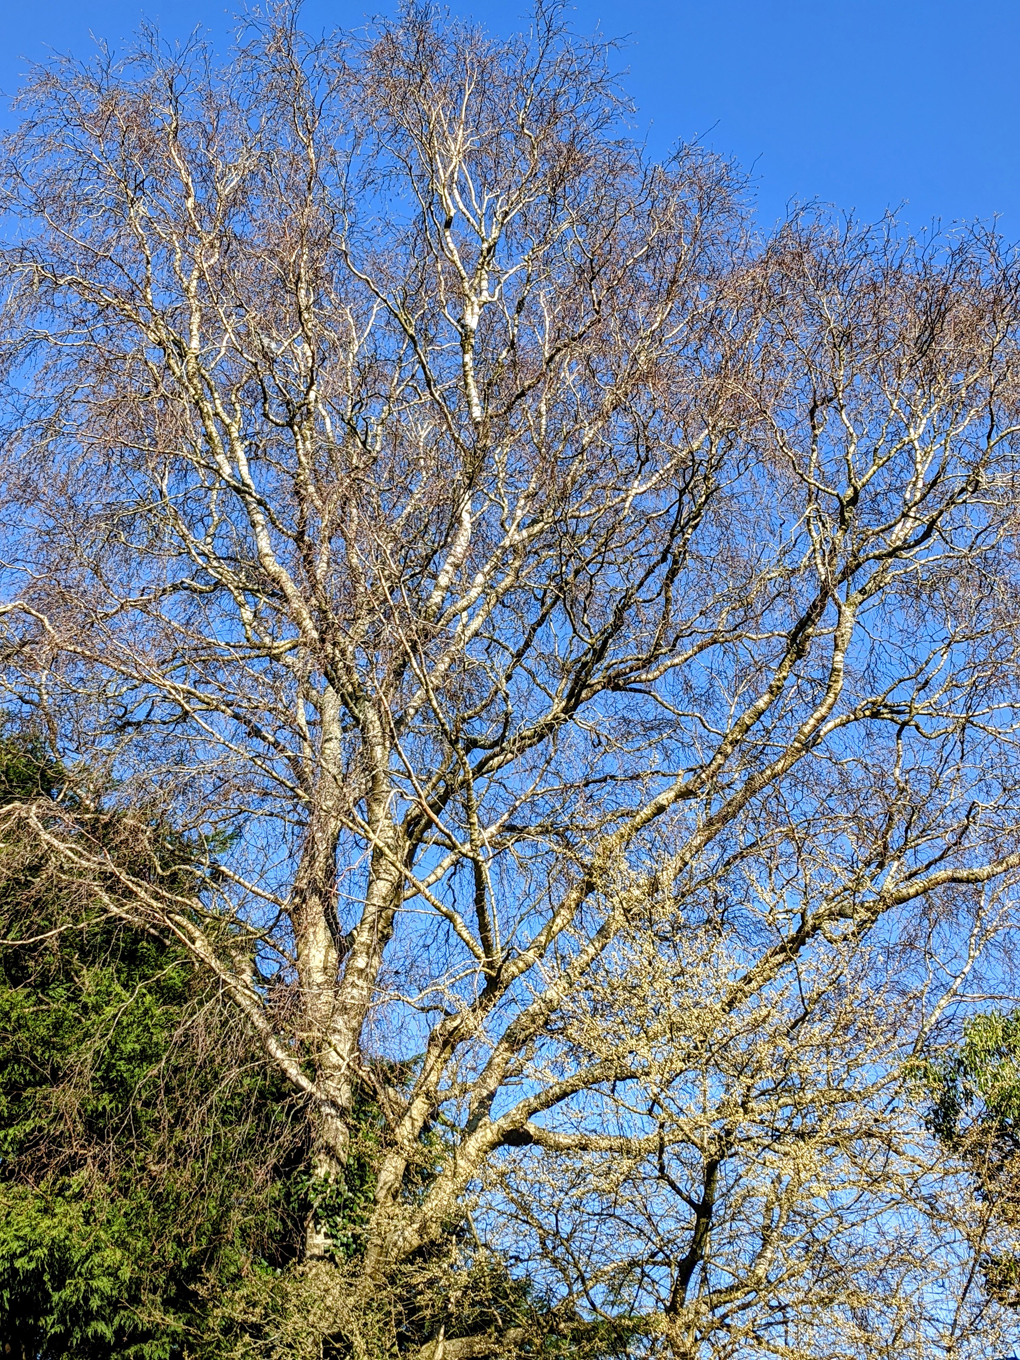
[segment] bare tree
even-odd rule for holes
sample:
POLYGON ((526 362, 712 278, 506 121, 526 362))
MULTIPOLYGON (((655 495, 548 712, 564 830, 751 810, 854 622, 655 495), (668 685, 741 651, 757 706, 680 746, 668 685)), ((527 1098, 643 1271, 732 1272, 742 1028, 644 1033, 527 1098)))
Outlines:
POLYGON ((857 938, 803 954, 767 986, 747 993, 739 982, 774 899, 760 889, 728 912, 697 914, 692 894, 680 919, 667 898, 638 929, 624 930, 562 1011, 557 1046, 579 1065, 607 1061, 631 1075, 591 1092, 551 1124, 530 1127, 501 1161, 498 1178, 477 1218, 488 1238, 534 1280, 605 1321, 631 1319, 633 1349, 682 1357, 888 1358, 1004 1354, 1015 1340, 1015 1322, 988 1297, 978 1269, 992 1249, 992 1204, 975 1203, 967 1168, 937 1154, 927 1129, 926 1091, 910 1082, 913 1058, 972 971, 976 955, 1013 925, 1000 897, 973 904, 969 931, 938 912, 918 932, 902 922, 866 941, 857 938))
MULTIPOLYGON (((372 1288, 445 1234, 464 1201, 514 1147, 612 1151, 612 1131, 578 1123, 614 1086, 650 1075, 642 1045, 579 1053, 568 1021, 622 938, 671 919, 679 989, 685 987, 684 931, 750 912, 715 997, 693 989, 684 1006, 751 1005, 827 950, 850 952, 885 920, 899 928, 947 901, 954 912, 1020 867, 1015 759, 1016 570, 1010 543, 1016 468, 1016 274, 994 239, 975 232, 921 246, 880 231, 796 218, 764 244, 753 240, 732 168, 694 149, 654 165, 626 138, 606 48, 574 39, 542 8, 529 34, 505 43, 414 10, 362 37, 307 43, 287 9, 249 25, 229 68, 216 72, 199 46, 168 54, 154 38, 125 60, 40 69, 21 96, 26 118, 5 148, 5 320, 6 650, 9 693, 36 711, 62 752, 101 762, 140 826, 156 796, 209 839, 212 864, 189 895, 130 879, 48 808, 33 832, 73 874, 120 875, 107 909, 177 938, 216 976, 309 1108, 319 1180, 342 1180, 357 1084, 372 1086, 389 1122, 361 1270, 372 1288), (448 1152, 424 1191, 413 1191, 427 1131, 441 1126, 448 1152)), ((308 1258, 331 1256, 327 1224, 312 1218, 308 1258)), ((657 1138, 689 1136, 662 1102, 657 1138)))

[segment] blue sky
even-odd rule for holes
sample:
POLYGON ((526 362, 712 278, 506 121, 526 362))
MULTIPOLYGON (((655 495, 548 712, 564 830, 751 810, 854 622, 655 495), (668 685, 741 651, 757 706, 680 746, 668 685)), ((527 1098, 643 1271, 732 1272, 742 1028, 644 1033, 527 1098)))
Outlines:
MULTIPOLYGON (((1020 0, 743 0, 581 0, 572 7, 576 27, 630 39, 620 59, 630 72, 626 84, 639 105, 639 128, 657 154, 678 140, 696 138, 736 158, 755 176, 761 217, 766 224, 782 214, 788 199, 819 199, 871 219, 898 205, 911 228, 996 215, 1006 236, 1020 240, 1020 0)), ((157 21, 168 36, 183 36, 199 23, 222 35, 239 4, 226 0, 0 0, 0 87, 8 94, 16 87, 24 58, 41 58, 49 47, 84 55, 91 46, 90 31, 118 45, 144 16, 157 21)), ((388 3, 359 0, 307 0, 305 18, 307 27, 356 26, 388 3)), ((451 7, 497 31, 509 31, 524 8, 522 0, 455 0, 451 7)))

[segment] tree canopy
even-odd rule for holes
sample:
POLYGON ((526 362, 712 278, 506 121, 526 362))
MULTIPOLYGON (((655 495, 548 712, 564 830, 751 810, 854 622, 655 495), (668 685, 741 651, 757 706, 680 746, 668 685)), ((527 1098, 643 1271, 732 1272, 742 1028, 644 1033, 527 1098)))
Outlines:
MULTIPOLYGON (((143 957, 218 1005, 269 1067, 249 1080, 305 1128, 307 1195, 300 1263, 281 1280, 302 1290, 310 1347, 438 1360, 582 1345, 693 1358, 978 1355, 1010 1320, 969 1287, 965 1197, 939 1178, 908 1076, 915 1053, 950 1030, 970 994, 1015 987, 1010 940, 1020 851, 1017 518, 1020 298, 1016 261, 995 235, 975 228, 922 240, 805 211, 762 236, 736 168, 692 146, 657 164, 630 138, 611 45, 571 34, 558 9, 539 4, 527 32, 507 40, 414 5, 360 33, 306 38, 287 4, 250 17, 222 66, 198 42, 171 52, 149 33, 125 59, 59 60, 36 71, 19 97, 24 121, 4 142, 2 279, 3 677, 10 703, 61 758, 66 794, 12 797, 0 812, 3 839, 38 859, 71 915, 35 958, 78 968, 74 916, 134 942, 103 964, 112 1007, 143 957), (510 1310, 466 1303, 490 1266, 514 1302, 510 1310)), ((229 1126, 244 1082, 226 1074, 215 1119, 229 1126)), ((252 1345, 279 1354, 299 1343, 265 1327, 252 1345)), ((109 1106, 134 1119, 127 1083, 109 1106)))

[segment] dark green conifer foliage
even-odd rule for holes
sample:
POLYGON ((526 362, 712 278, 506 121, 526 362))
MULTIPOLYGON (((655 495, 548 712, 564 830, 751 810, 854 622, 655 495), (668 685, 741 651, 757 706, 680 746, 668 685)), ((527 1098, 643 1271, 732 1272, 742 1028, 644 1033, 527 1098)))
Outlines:
POLYGON ((976 1198, 986 1211, 981 1217, 995 1229, 990 1235, 980 1229, 977 1240, 978 1261, 988 1292, 999 1302, 1020 1310, 1020 1254, 1000 1247, 1002 1237, 1015 1237, 1020 1246, 1020 1011, 1004 1014, 995 1011, 975 1017, 965 1025, 962 1040, 948 1055, 924 1068, 925 1081, 933 1101, 928 1122, 932 1131, 947 1149, 964 1161, 973 1175, 976 1198))
MULTIPOLYGON (((0 952, 0 1351, 47 1360, 71 1356, 104 1360, 166 1360, 209 1345, 206 1315, 227 1289, 284 1265, 296 1252, 303 1209, 290 1184, 304 1154, 304 1125, 287 1090, 266 1066, 232 1010, 175 945, 99 916, 70 929, 67 900, 75 885, 53 876, 43 858, 7 843, 0 868, 0 936, 28 941, 0 952)), ((0 799, 64 799, 62 772, 37 740, 9 737, 0 742, 0 799)), ((115 817, 90 815, 81 809, 83 828, 131 855, 115 817)), ((160 873, 188 860, 188 845, 156 827, 160 873)), ((137 858, 153 854, 152 844, 138 847, 133 872, 145 867, 137 858)))

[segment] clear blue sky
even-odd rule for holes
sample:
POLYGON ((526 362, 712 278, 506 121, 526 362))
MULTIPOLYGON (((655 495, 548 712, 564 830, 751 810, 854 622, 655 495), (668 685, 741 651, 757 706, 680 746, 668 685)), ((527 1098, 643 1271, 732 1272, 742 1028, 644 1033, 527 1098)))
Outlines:
MULTIPOLYGON (((911 227, 998 215, 1005 235, 1020 240, 1020 0, 640 0, 581 0, 572 8, 576 27, 629 38, 620 62, 629 68, 628 87, 639 105, 640 126, 656 153, 680 139, 699 138, 755 171, 761 217, 771 222, 789 199, 820 199, 872 219, 900 204, 911 227)), ((48 47, 85 55, 93 33, 119 45, 145 14, 173 38, 205 24, 216 36, 227 31, 230 13, 241 7, 226 0, 0 0, 0 88, 10 94, 26 59, 41 58, 48 47)), ((361 25, 366 14, 391 7, 387 0, 307 0, 304 19, 309 28, 361 25)), ((451 8, 499 32, 511 29, 524 6, 521 0, 454 0, 451 8)))

